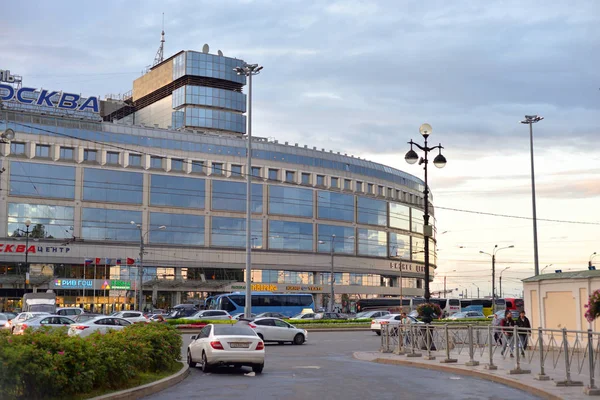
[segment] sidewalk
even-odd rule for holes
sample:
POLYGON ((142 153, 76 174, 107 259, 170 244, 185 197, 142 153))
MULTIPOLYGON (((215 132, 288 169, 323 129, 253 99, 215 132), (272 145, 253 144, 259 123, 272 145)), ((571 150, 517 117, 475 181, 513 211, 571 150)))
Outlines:
POLYGON ((556 382, 564 381, 566 377, 563 370, 554 368, 548 364, 545 372, 549 380, 543 381, 535 379, 540 371, 539 364, 532 360, 521 364, 521 370, 530 370, 530 373, 510 374, 510 370, 515 370, 516 363, 514 358, 494 357, 494 364, 498 368, 494 370, 486 369, 486 360, 478 357, 479 365, 475 366, 466 365, 470 360, 468 353, 458 354, 454 353, 450 356, 458 361, 454 363, 444 363, 443 361, 446 357, 445 352, 432 352, 433 360, 426 360, 427 351, 420 351, 422 357, 409 357, 405 355, 399 355, 392 353, 384 353, 376 351, 370 352, 355 352, 354 357, 359 360, 430 369, 485 379, 523 390, 546 399, 562 399, 577 400, 595 398, 584 393, 584 389, 589 383, 589 377, 582 370, 582 374, 571 373, 571 381, 578 381, 583 382, 583 386, 575 386, 569 387, 557 386, 556 382))

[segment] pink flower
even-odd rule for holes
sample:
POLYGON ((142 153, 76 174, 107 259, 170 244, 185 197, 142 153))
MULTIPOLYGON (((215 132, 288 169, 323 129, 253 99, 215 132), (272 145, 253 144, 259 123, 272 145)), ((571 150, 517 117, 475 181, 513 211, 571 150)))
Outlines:
POLYGON ((59 355, 63 355, 66 353, 63 351, 59 351, 58 353, 59 355))

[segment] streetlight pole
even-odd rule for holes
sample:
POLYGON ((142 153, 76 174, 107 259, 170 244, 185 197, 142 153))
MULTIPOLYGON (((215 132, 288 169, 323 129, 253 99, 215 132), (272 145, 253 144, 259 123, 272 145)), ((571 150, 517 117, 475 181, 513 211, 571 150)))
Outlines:
MULTIPOLYGON (((335 278, 334 275, 334 256, 335 246, 334 246, 336 235, 332 233, 330 244, 330 254, 331 258, 330 262, 331 272, 331 277, 330 281, 331 283, 330 294, 330 298, 328 304, 328 312, 333 312, 334 300, 334 294, 335 296, 334 287, 335 278)), ((319 244, 323 244, 326 242, 320 239, 319 244)))
POLYGON ((500 272, 499 283, 500 287, 499 288, 500 294, 500 298, 503 298, 502 287, 502 273, 508 269, 510 269, 510 266, 505 268, 500 272))
POLYGON ((547 268, 553 265, 554 264, 549 264, 547 265, 543 268, 541 269, 540 274, 542 274, 546 268, 547 268))
POLYGON ((439 153, 435 158, 433 162, 437 168, 443 168, 446 164, 446 159, 441 153, 442 145, 427 147, 427 140, 432 131, 432 127, 425 123, 420 126, 419 131, 424 139, 424 145, 422 146, 410 140, 411 149, 406 153, 405 157, 406 163, 413 164, 419 161, 419 165, 424 164, 424 208, 424 223, 423 232, 425 240, 424 251, 425 274, 424 295, 425 301, 429 303, 430 297, 429 280, 430 276, 429 265, 429 239, 432 235, 433 230, 429 223, 429 204, 428 172, 427 168, 428 164, 428 153, 433 150, 439 149, 439 153), (425 153, 421 159, 413 149, 413 145, 425 153))
POLYGON ((477 289, 477 297, 479 300, 480 296, 480 290, 479 286, 474 283, 471 284, 474 285, 477 289))
POLYGON ((25 222, 26 230, 25 235, 26 233, 26 239, 25 260, 25 276, 24 293, 28 292, 27 291, 27 286, 29 279, 29 271, 28 256, 29 248, 28 244, 29 236, 30 233, 29 228, 31 224, 31 222, 28 218, 25 222))
POLYGON ((496 299, 495 292, 495 268, 496 254, 501 250, 510 248, 514 248, 514 244, 506 247, 498 248, 498 245, 496 244, 491 254, 486 252, 480 251, 479 252, 479 253, 484 254, 491 256, 492 262, 492 313, 495 313, 495 297, 496 299))
POLYGON ((142 307, 143 299, 143 289, 142 287, 143 283, 144 263, 143 265, 144 247, 145 247, 144 240, 147 235, 152 231, 159 230, 163 230, 167 227, 163 225, 154 230, 149 230, 144 233, 142 228, 142 224, 137 224, 133 221, 129 222, 138 228, 140 235, 140 249, 139 253, 138 274, 138 281, 137 285, 138 291, 137 295, 138 295, 137 305, 138 311, 143 311, 142 307))
POLYGON ((538 243, 537 238, 537 225, 536 204, 535 181, 534 164, 533 141, 533 132, 532 125, 544 119, 545 118, 540 116, 534 115, 526 115, 524 120, 521 121, 522 124, 528 124, 530 132, 530 146, 531 168, 531 176, 532 198, 533 220, 534 251, 534 271, 536 276, 539 275, 538 243))
POLYGON ((593 252, 590 256, 589 258, 588 265, 590 268, 593 264, 592 263, 593 259, 597 256, 597 252, 593 252))
POLYGON ((251 318, 251 266, 251 254, 252 250, 251 235, 251 208, 252 156, 251 150, 252 132, 252 76, 259 74, 263 67, 256 64, 246 64, 243 66, 239 66, 233 69, 238 75, 245 75, 248 79, 248 104, 247 127, 247 154, 246 177, 246 189, 247 193, 246 204, 246 281, 245 308, 245 318, 251 318))

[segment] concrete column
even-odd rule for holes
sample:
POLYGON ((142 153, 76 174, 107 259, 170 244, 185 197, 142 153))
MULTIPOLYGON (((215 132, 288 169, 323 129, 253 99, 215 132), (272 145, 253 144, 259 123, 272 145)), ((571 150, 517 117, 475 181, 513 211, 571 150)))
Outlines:
POLYGON ((106 150, 97 150, 98 160, 99 164, 102 165, 106 165, 107 154, 106 150))
POLYGON ((131 154, 127 151, 125 151, 120 154, 121 161, 121 165, 124 167, 128 167, 129 165, 129 154, 131 154))
POLYGON ((84 148, 80 146, 78 146, 74 148, 74 158, 75 162, 80 163, 83 161, 84 157, 84 148))
POLYGON ((146 170, 150 168, 150 155, 146 154, 142 154, 141 157, 141 164, 142 168, 146 169, 146 170))
POLYGON ((158 292, 158 286, 156 285, 155 284, 152 288, 152 303, 153 307, 157 304, 158 292))
POLYGON ((26 157, 30 159, 34 157, 35 155, 35 143, 33 142, 26 142, 25 145, 25 153, 26 157))
POLYGON ((56 144, 52 144, 51 147, 50 152, 50 156, 53 161, 57 161, 59 159, 60 151, 60 146, 56 144))
POLYGON ((171 171, 171 157, 166 157, 162 160, 163 168, 164 169, 168 172, 171 171))
POLYGON ((181 292, 178 291, 174 293, 174 296, 172 296, 172 303, 171 305, 172 307, 175 306, 179 304, 181 304, 181 292))

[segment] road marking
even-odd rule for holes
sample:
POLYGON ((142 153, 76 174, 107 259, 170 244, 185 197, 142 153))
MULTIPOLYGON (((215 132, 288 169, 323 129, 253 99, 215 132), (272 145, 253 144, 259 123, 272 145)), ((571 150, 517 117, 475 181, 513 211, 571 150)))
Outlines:
POLYGON ((298 367, 294 367, 292 368, 301 369, 319 369, 322 367, 318 366, 296 366, 298 367))

